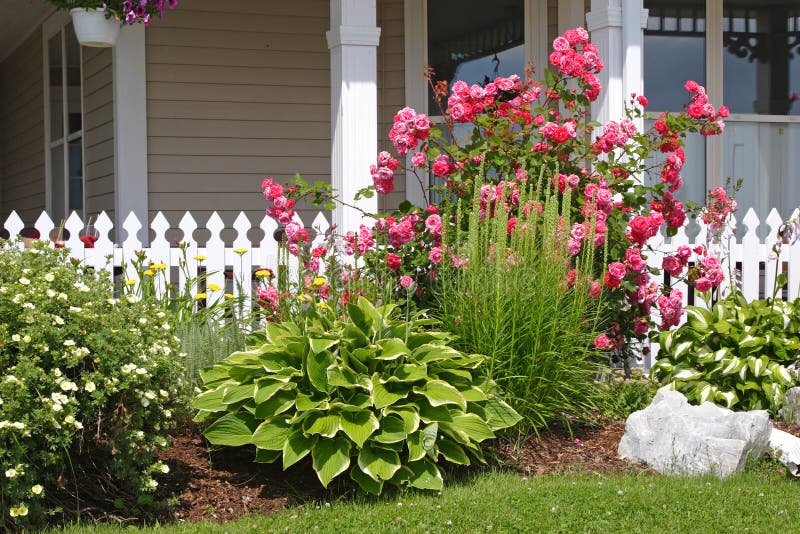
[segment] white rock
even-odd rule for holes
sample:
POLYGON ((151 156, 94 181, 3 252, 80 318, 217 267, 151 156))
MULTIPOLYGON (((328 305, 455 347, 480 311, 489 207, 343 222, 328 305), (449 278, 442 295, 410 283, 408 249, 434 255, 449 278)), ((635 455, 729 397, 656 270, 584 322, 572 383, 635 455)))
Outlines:
POLYGON ((780 414, 785 422, 800 425, 800 387, 794 387, 787 390, 784 397, 783 406, 780 411, 780 414))
POLYGON ((786 432, 773 428, 768 441, 767 449, 770 455, 786 466, 789 473, 796 477, 800 477, 800 438, 786 432))
POLYGON ((625 432, 617 451, 621 457, 646 463, 658 472, 685 475, 713 474, 721 477, 725 477, 743 468, 749 459, 760 457, 765 450, 772 428, 767 412, 763 410, 744 412, 737 412, 709 403, 692 406, 681 392, 661 388, 647 408, 633 413, 627 419, 625 432))

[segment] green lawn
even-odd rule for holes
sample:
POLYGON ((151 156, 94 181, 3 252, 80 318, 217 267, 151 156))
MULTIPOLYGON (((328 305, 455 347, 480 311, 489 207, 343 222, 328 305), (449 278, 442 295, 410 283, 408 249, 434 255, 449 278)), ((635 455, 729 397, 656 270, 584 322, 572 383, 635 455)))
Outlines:
POLYGON ((405 493, 379 499, 307 504, 270 517, 254 517, 225 524, 179 524, 141 529, 112 527, 78 526, 48 531, 68 534, 132 532, 157 533, 332 532, 368 532, 372 534, 387 532, 574 532, 765 532, 792 531, 800 522, 800 483, 775 472, 774 468, 761 467, 725 480, 710 478, 673 478, 643 475, 598 476, 585 474, 524 478, 502 472, 483 474, 471 480, 449 484, 440 495, 405 493))

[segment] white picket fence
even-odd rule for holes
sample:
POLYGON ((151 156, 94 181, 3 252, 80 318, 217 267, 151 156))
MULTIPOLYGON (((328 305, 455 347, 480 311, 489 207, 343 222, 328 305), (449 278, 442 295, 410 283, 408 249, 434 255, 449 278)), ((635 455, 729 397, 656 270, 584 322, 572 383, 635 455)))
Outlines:
MULTIPOLYGON (((174 228, 160 211, 149 225, 149 234, 154 236, 145 248, 137 236, 144 225, 131 213, 122 224, 126 237, 121 243, 114 243, 108 238, 114 224, 104 212, 93 222, 93 230, 98 238, 93 248, 87 248, 79 238, 85 230, 84 223, 75 212, 65 221, 64 226, 70 236, 64 241, 72 256, 97 269, 105 269, 113 273, 114 268, 123 269, 125 277, 136 279, 137 273, 126 267, 137 251, 141 251, 150 263, 162 263, 171 268, 165 270, 167 281, 180 290, 185 287, 186 276, 179 266, 184 252, 166 238, 167 233, 181 232, 180 242, 186 243, 186 270, 190 275, 202 267, 209 273, 207 282, 218 285, 237 295, 252 296, 252 272, 259 268, 276 269, 278 264, 278 245, 272 234, 279 225, 266 215, 256 226, 244 213, 240 213, 231 226, 237 235, 228 246, 221 235, 226 225, 215 211, 203 226, 211 235, 202 247, 194 239, 194 233, 200 225, 188 211, 174 228), (259 242, 251 242, 247 234, 255 227, 260 228, 264 235, 259 242), (226 272, 235 280, 249 282, 239 285, 226 281, 226 272), (196 256, 206 256, 206 260, 198 261, 196 256)), ((778 261, 770 257, 777 233, 784 219, 774 208, 764 220, 768 229, 763 240, 758 234, 762 220, 751 208, 741 221, 746 230, 740 240, 732 239, 727 243, 728 257, 723 260, 726 273, 735 272, 734 278, 727 276, 721 294, 728 292, 732 283, 738 283, 748 300, 772 296, 777 268, 788 275, 789 285, 779 296, 790 299, 796 298, 800 289, 800 242, 783 247, 778 261)), ((686 224, 674 237, 655 236, 650 244, 662 254, 651 254, 647 261, 651 266, 660 268, 663 254, 673 254, 680 245, 707 245, 708 230, 698 220, 699 232, 690 239, 686 224)), ((297 221, 315 231, 314 244, 321 243, 330 225, 325 215, 320 211, 308 225, 298 217, 297 221)), ((46 213, 42 213, 33 226, 45 240, 57 228, 46 213)), ((12 237, 19 235, 27 224, 13 211, 3 225, 12 237)), ((684 304, 702 304, 683 281, 673 284, 683 292, 684 304)), ((213 301, 221 296, 217 293, 208 297, 213 301)))
MULTIPOLYGON (((98 238, 90 248, 80 238, 87 230, 81 218, 74 211, 63 224, 64 245, 69 251, 70 256, 97 270, 108 270, 113 282, 116 270, 126 280, 139 280, 139 273, 130 265, 137 252, 145 255, 145 265, 165 263, 164 277, 156 277, 156 291, 163 293, 165 284, 170 284, 179 292, 186 288, 188 278, 196 278, 201 272, 205 272, 205 287, 215 284, 223 290, 206 293, 209 305, 223 298, 224 291, 232 293, 237 297, 246 297, 243 304, 249 308, 253 291, 253 271, 267 267, 277 273, 279 246, 273 234, 279 225, 271 218, 266 216, 255 226, 243 211, 231 225, 236 235, 229 247, 221 236, 227 225, 215 211, 203 226, 211 234, 202 247, 194 238, 195 231, 200 227, 189 211, 182 217, 177 226, 172 226, 161 212, 156 214, 149 226, 147 235, 154 235, 146 247, 138 237, 144 227, 134 213, 129 214, 122 225, 126 238, 117 244, 108 237, 115 225, 104 211, 92 222, 91 233, 98 238), (260 241, 250 242, 247 233, 257 227, 264 233, 260 241), (180 239, 169 241, 166 236, 176 231, 181 233, 180 239), (187 262, 182 269, 181 261, 187 262)), ((295 221, 316 231, 312 242, 315 246, 323 241, 330 225, 325 215, 319 211, 309 226, 296 214, 295 221)), ((58 228, 44 211, 32 225, 44 241, 58 233, 58 228)), ((31 228, 13 211, 3 225, 12 238, 19 235, 26 228, 31 228)), ((297 273, 291 262, 296 260, 290 258, 288 273, 297 273)))

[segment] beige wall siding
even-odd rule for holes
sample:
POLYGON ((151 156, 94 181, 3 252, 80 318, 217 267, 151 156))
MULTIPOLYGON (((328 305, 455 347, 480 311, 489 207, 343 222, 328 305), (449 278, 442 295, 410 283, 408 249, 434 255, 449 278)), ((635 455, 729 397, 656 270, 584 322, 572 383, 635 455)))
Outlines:
POLYGON ((84 147, 84 164, 86 195, 86 214, 95 218, 104 209, 113 220, 114 214, 114 171, 115 167, 114 150, 113 93, 113 83, 112 54, 111 49, 104 49, 83 47, 84 147))
POLYGON ((309 180, 330 179, 330 62, 325 33, 329 28, 329 2, 322 0, 298 0, 291 2, 254 2, 250 0, 182 0, 180 8, 146 30, 147 53, 149 204, 151 214, 160 210, 175 224, 187 208, 199 214, 201 226, 212 210, 217 210, 229 225, 241 209, 255 221, 263 217, 265 203, 260 194, 260 182, 267 175, 286 181, 297 172, 309 180))
MULTIPOLYGON (((378 24, 381 28, 381 37, 377 53, 378 61, 378 142, 379 150, 386 150, 394 155, 394 150, 388 139, 388 132, 392 125, 395 113, 405 105, 404 4, 403 0, 378 0, 378 24)), ((391 194, 380 198, 379 207, 380 211, 389 211, 396 208, 405 198, 405 173, 397 172, 395 176, 395 189, 391 194)))
POLYGON ((2 168, 0 221, 4 221, 9 212, 15 209, 28 223, 32 223, 45 207, 44 117, 42 36, 40 30, 34 33, 0 65, 0 164, 2 168))

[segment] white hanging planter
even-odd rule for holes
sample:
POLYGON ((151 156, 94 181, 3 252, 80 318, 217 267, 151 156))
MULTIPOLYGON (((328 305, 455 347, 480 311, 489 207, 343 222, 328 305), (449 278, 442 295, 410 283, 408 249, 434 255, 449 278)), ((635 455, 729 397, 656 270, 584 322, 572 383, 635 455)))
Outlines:
POLYGON ((113 18, 106 18, 105 11, 99 9, 89 8, 75 8, 70 11, 76 36, 81 45, 89 47, 110 47, 114 46, 117 40, 121 26, 120 22, 113 18))

